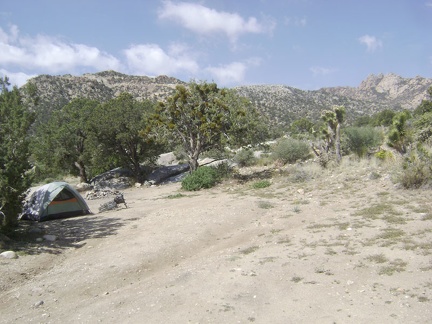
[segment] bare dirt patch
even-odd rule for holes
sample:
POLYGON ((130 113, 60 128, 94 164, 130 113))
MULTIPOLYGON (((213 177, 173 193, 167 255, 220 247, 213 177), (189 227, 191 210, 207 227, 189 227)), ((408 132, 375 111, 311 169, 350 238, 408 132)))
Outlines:
POLYGON ((263 179, 245 176, 239 181, 227 181, 215 188, 196 192, 183 192, 178 184, 124 190, 124 195, 129 207, 97 214, 101 200, 87 201, 95 215, 27 225, 42 228, 42 233, 36 234, 19 251, 19 259, 0 259, 0 323, 98 323, 365 323, 424 323, 432 321, 432 225, 430 191, 421 190, 409 191, 395 188, 383 168, 381 177, 370 177, 370 170, 359 167, 345 171, 315 174, 307 170, 299 175, 281 170, 265 174, 271 185, 260 189, 252 183, 263 179), (35 241, 43 233, 56 235, 57 241, 35 241))

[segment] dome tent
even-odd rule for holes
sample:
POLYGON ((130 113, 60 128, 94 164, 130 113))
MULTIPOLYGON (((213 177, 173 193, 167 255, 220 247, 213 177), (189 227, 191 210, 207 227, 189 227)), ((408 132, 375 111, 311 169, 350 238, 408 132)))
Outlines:
POLYGON ((32 220, 40 222, 55 219, 86 215, 91 213, 87 204, 79 193, 71 186, 65 182, 52 182, 37 189, 31 196, 24 206, 20 219, 27 220, 32 220))

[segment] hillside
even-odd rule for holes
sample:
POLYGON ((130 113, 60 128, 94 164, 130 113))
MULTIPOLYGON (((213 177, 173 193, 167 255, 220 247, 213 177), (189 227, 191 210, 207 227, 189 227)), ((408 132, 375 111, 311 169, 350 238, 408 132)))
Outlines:
MULTIPOLYGON (((342 87, 324 88, 312 91, 306 91, 283 85, 256 85, 235 87, 239 94, 248 98, 254 103, 261 112, 268 116, 274 125, 288 125, 292 121, 301 117, 305 117, 315 120, 319 119, 322 110, 330 108, 335 105, 342 105, 346 107, 348 120, 352 120, 356 117, 363 115, 370 115, 384 109, 400 110, 405 109, 414 110, 422 100, 426 98, 426 91, 432 84, 432 79, 420 77, 410 78, 403 78, 395 74, 379 75, 371 75, 357 87, 342 87)), ((138 99, 163 100, 172 93, 176 85, 186 83, 180 80, 166 76, 151 77, 143 76, 131 76, 112 71, 107 71, 79 76, 65 75, 60 76, 40 75, 28 81, 37 86, 40 99, 40 104, 38 108, 44 115, 48 115, 53 109, 57 109, 76 97, 85 97, 103 101, 116 97, 122 92, 128 92, 138 99)))

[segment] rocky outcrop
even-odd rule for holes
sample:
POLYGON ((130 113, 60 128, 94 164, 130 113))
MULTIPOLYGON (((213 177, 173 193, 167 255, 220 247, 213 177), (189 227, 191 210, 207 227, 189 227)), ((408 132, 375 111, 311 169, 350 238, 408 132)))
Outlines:
POLYGON ((305 91, 282 85, 264 85, 242 86, 235 88, 240 95, 247 97, 262 111, 269 117, 273 124, 280 125, 287 125, 294 120, 303 117, 315 120, 319 119, 322 111, 336 105, 342 105, 346 107, 348 121, 352 121, 357 117, 364 115, 371 115, 382 110, 387 109, 399 111, 404 109, 413 110, 427 97, 427 89, 432 86, 432 80, 418 76, 414 78, 404 78, 395 74, 371 75, 357 87, 338 87, 324 88, 312 91, 305 91))

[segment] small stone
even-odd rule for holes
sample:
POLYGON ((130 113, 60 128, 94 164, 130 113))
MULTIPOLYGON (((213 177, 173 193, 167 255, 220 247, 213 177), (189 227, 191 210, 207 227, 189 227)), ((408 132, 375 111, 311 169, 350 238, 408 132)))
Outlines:
POLYGON ((55 241, 57 240, 57 236, 56 235, 52 235, 48 234, 46 235, 44 235, 43 238, 47 241, 55 241))
POLYGON ((42 300, 39 301, 34 304, 34 308, 35 306, 36 308, 42 306, 44 303, 44 301, 42 300))
POLYGON ((9 259, 17 259, 18 257, 18 255, 13 251, 5 251, 0 254, 1 257, 9 259))

